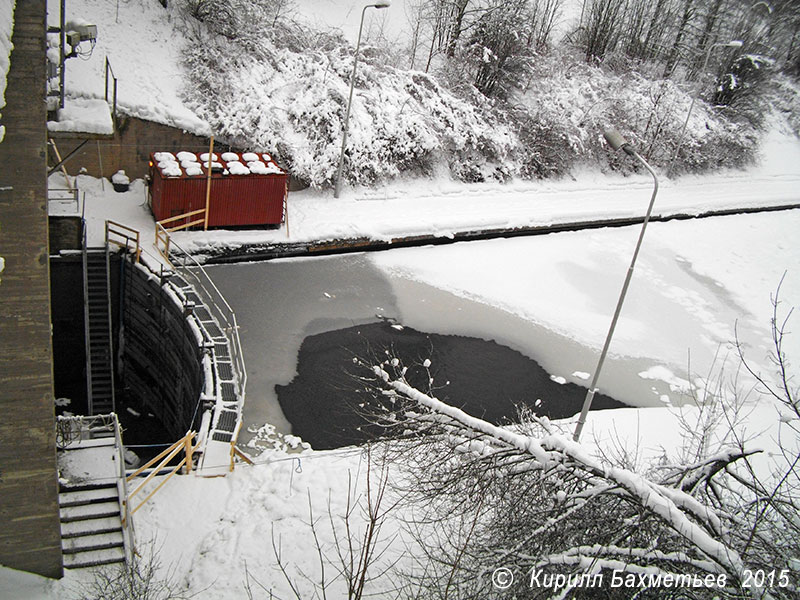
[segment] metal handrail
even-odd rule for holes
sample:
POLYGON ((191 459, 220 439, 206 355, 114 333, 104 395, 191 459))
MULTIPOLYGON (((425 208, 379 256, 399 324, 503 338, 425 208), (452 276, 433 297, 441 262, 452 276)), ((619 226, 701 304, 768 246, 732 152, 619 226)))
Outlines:
POLYGON ((131 493, 126 497, 128 501, 146 486, 180 451, 184 450, 185 454, 178 464, 174 466, 157 487, 153 490, 134 508, 125 515, 131 517, 176 473, 185 465, 187 474, 192 470, 192 456, 198 445, 193 445, 192 441, 197 434, 193 431, 189 431, 186 435, 126 478, 126 483, 131 482, 138 476, 158 461, 161 461, 131 493))
POLYGON ((92 375, 92 363, 88 350, 90 341, 89 324, 89 305, 88 282, 88 245, 87 241, 88 235, 88 228, 85 219, 82 219, 82 246, 81 251, 82 261, 84 324, 84 338, 86 346, 86 371, 87 401, 89 413, 93 412, 92 375))
POLYGON ((134 252, 137 264, 140 260, 141 251, 140 240, 140 231, 111 220, 105 220, 105 239, 106 245, 113 244, 125 249, 127 252, 129 249, 129 242, 134 242, 134 252), (117 236, 126 241, 123 243, 110 236, 117 236))
POLYGON ((173 240, 169 244, 179 251, 180 262, 173 262, 178 272, 186 278, 190 278, 195 282, 198 292, 202 292, 206 305, 210 309, 220 325, 228 332, 231 345, 231 355, 237 377, 238 391, 243 403, 245 399, 247 377, 236 314, 202 265, 173 240))
MULTIPOLYGON (((160 222, 156 222, 155 246, 161 256, 174 271, 184 276, 195 289, 203 298, 205 304, 215 318, 222 329, 227 332, 231 347, 231 356, 236 376, 237 390, 243 403, 245 399, 247 377, 239 331, 239 327, 235 313, 221 292, 200 263, 176 243, 160 222), (177 249, 177 254, 181 259, 173 262, 172 248, 177 249)), ((153 256, 143 248, 142 252, 148 256, 153 256)))
POLYGON ((175 268, 170 259, 170 249, 171 237, 167 231, 160 222, 155 222, 155 243, 156 249, 163 259, 173 268, 175 268), (163 251, 162 248, 162 243, 163 245, 163 251))
POLYGON ((114 422, 115 444, 118 449, 119 456, 118 465, 119 463, 118 492, 121 502, 121 506, 124 544, 123 545, 125 552, 127 564, 132 564, 133 556, 135 552, 135 534, 133 520, 128 512, 128 490, 125 463, 124 448, 121 436, 121 430, 117 416, 114 413, 114 422))
POLYGON ((113 106, 112 115, 114 124, 116 127, 117 119, 117 97, 118 81, 114 74, 113 70, 107 56, 105 57, 105 95, 104 97, 107 104, 108 100, 109 92, 108 86, 109 80, 109 74, 110 72, 113 86, 113 106))

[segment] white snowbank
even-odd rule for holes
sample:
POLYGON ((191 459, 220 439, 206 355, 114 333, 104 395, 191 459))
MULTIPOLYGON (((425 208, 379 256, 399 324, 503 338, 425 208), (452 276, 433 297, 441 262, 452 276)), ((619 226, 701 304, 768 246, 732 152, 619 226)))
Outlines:
MULTIPOLYGON (((14 23, 13 17, 16 0, 11 0, 0 6, 0 112, 5 104, 5 99, 4 95, 7 84, 7 76, 10 66, 10 55, 13 48, 12 40, 14 23)), ((0 123, 0 143, 4 139, 5 127, 0 123)), ((1 111, 0 118, 2 118, 1 111)))
MULTIPOLYGON (((87 60, 70 59, 66 65, 66 96, 82 96, 105 97, 105 58, 107 57, 118 81, 117 109, 128 115, 179 128, 200 135, 211 134, 209 126, 184 104, 181 93, 187 75, 182 66, 182 55, 187 44, 185 38, 176 24, 181 18, 178 3, 169 2, 169 8, 163 8, 159 2, 109 2, 105 0, 71 0, 67 5, 67 20, 84 20, 98 26, 98 37, 92 56, 87 60)), ((57 4, 48 14, 49 24, 57 26, 59 17, 57 4)))
POLYGON ((47 126, 50 132, 74 132, 96 134, 112 135, 114 130, 110 108, 106 100, 93 98, 81 98, 67 97, 64 108, 58 110, 58 121, 48 121, 47 126))

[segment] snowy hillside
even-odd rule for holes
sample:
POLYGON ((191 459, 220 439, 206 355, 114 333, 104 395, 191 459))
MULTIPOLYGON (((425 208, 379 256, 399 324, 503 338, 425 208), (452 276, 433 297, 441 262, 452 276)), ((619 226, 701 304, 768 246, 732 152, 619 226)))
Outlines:
MULTIPOLYGON (((345 177, 350 184, 368 185, 401 177, 429 177, 440 172, 467 182, 562 176, 587 163, 606 171, 634 168, 606 151, 601 129, 611 123, 631 139, 656 166, 667 167, 680 146, 679 172, 698 172, 721 167, 740 167, 756 159, 759 126, 737 112, 714 110, 702 99, 695 104, 683 142, 680 131, 698 85, 672 78, 662 79, 634 70, 586 62, 566 32, 574 30, 575 3, 561 3, 552 23, 547 50, 531 50, 521 58, 506 62, 509 73, 498 83, 496 48, 471 38, 462 41, 454 58, 419 38, 426 25, 417 3, 403 1, 385 10, 368 9, 351 114, 345 177)), ((119 80, 119 101, 122 112, 202 134, 214 133, 221 141, 244 148, 255 148, 274 153, 291 171, 294 178, 315 187, 331 187, 340 149, 361 4, 350 0, 249 3, 177 0, 166 9, 154 0, 130 0, 116 4, 93 0, 76 0, 68 5, 69 16, 98 24, 98 42, 90 59, 67 61, 67 95, 102 97, 106 56, 119 80)), ((797 86, 784 77, 780 97, 797 97, 797 86)), ((782 105, 784 116, 795 113, 796 100, 782 105)), ((50 22, 57 20, 57 8, 51 7, 50 22)), ((488 23, 503 30, 509 23, 488 23)))
MULTIPOLYGON (((98 38, 91 55, 69 59, 66 63, 66 97, 105 98, 105 59, 107 58, 118 80, 118 110, 128 115, 172 126, 202 135, 210 134, 210 128, 182 100, 187 78, 183 63, 187 54, 196 51, 182 32, 182 15, 170 2, 170 9, 165 9, 155 0, 133 0, 114 2, 103 0, 72 0, 67 3, 66 21, 76 20, 98 25, 98 38)), ((59 26, 59 2, 51 0, 48 4, 48 21, 50 25, 59 26)))

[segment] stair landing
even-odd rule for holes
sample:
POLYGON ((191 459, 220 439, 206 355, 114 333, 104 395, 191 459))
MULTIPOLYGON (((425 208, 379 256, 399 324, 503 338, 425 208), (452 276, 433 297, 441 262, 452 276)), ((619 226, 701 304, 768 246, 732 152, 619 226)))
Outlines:
POLYGON ((121 507, 117 482, 119 477, 118 453, 113 436, 78 441, 58 451, 59 485, 59 501, 64 567, 70 569, 86 568, 125 562, 125 542, 121 517, 121 507))

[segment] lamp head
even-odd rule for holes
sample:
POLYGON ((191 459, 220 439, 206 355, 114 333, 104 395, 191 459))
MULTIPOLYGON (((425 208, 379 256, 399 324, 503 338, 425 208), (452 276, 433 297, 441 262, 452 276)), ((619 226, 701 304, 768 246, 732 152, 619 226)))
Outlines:
POLYGON ((608 127, 603 132, 604 137, 614 151, 621 149, 628 154, 631 155, 635 154, 635 151, 628 141, 613 127, 608 127))
POLYGON ((604 130, 603 134, 606 140, 613 150, 617 151, 628 143, 620 133, 613 127, 609 127, 604 130))
POLYGON ((391 5, 391 1, 389 0, 377 0, 373 5, 375 8, 380 9, 387 8, 391 5))
POLYGON ((725 46, 735 48, 740 48, 743 46, 743 42, 740 40, 732 40, 725 44, 724 43, 725 46))

